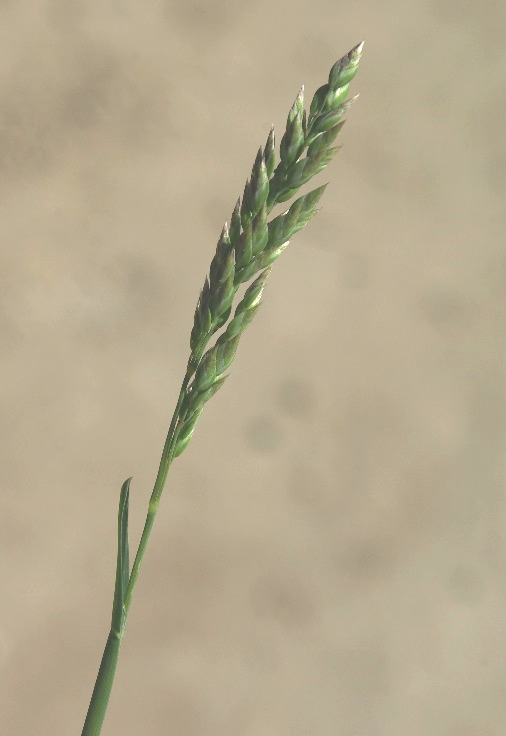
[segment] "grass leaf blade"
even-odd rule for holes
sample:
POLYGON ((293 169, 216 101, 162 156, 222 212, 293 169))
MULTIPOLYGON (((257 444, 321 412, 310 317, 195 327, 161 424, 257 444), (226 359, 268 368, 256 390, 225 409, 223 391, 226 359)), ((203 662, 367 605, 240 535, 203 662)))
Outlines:
POLYGON ((129 559, 128 526, 129 492, 131 479, 130 477, 123 484, 121 489, 118 513, 118 543, 115 587, 113 604, 112 621, 111 628, 121 636, 124 626, 124 602, 129 580, 129 559))

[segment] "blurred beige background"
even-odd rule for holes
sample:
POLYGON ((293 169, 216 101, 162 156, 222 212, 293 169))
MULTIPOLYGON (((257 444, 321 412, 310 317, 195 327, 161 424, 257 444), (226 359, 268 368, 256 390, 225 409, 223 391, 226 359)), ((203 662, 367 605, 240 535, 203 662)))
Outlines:
POLYGON ((116 510, 121 481, 132 474, 131 545, 135 550, 167 426, 185 366, 195 303, 218 238, 273 122, 280 140, 287 113, 302 82, 309 101, 335 61, 364 37, 367 45, 352 92, 361 91, 339 140, 345 146, 318 183, 330 181, 321 212, 274 265, 262 310, 244 338, 225 389, 207 406, 189 449, 173 466, 133 604, 104 736, 498 736, 506 731, 506 403, 504 199, 504 35, 506 16, 499 3, 436 1, 204 2, 34 0, 0 6, 1 398, 1 485, 0 734, 66 736, 80 733, 109 624, 114 571, 116 510))

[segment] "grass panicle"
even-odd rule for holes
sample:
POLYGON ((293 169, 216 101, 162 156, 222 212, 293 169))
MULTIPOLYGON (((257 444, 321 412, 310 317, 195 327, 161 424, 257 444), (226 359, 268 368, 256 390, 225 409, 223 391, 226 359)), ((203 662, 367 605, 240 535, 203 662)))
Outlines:
POLYGON ((349 86, 358 69, 363 47, 361 42, 332 66, 326 83, 315 92, 307 115, 304 105, 304 86, 300 89, 288 113, 285 130, 281 139, 278 162, 276 158, 274 126, 270 130, 264 148, 259 148, 241 197, 237 200, 229 220, 223 226, 210 267, 197 301, 190 338, 190 356, 168 432, 149 504, 145 523, 132 568, 129 570, 128 539, 128 501, 131 478, 123 484, 118 515, 118 552, 112 623, 81 736, 99 736, 109 700, 120 647, 133 594, 170 465, 188 447, 206 403, 224 386, 242 335, 260 309, 263 291, 273 263, 287 247, 292 237, 314 217, 327 184, 318 187, 294 200, 287 210, 269 220, 269 215, 277 204, 293 199, 301 187, 325 168, 341 147, 333 145, 344 124, 343 116, 359 95, 348 99, 349 86), (234 301, 240 286, 252 280, 239 301, 233 312, 234 301), (215 334, 222 329, 212 346, 208 347, 215 334))

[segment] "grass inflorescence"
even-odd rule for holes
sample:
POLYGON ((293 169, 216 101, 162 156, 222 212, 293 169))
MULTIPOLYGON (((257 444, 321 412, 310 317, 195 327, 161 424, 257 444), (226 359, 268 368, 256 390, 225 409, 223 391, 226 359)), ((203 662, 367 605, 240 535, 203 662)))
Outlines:
POLYGON ((286 127, 279 146, 279 160, 276 164, 274 128, 270 130, 264 147, 259 148, 250 175, 245 184, 242 199, 238 198, 229 221, 224 224, 196 306, 190 338, 190 356, 166 439, 156 479, 149 503, 147 517, 134 562, 130 571, 128 545, 128 501, 131 478, 124 482, 121 490, 118 517, 118 547, 116 578, 111 627, 81 736, 99 736, 107 708, 130 604, 169 468, 174 458, 182 454, 190 442, 205 405, 224 384, 242 335, 262 305, 262 294, 273 263, 287 247, 291 238, 317 214, 319 202, 327 185, 320 186, 294 200, 287 210, 269 220, 269 215, 277 204, 293 199, 303 185, 323 170, 342 147, 333 145, 344 123, 343 117, 358 95, 348 99, 349 85, 357 71, 363 48, 362 41, 332 66, 326 83, 315 92, 307 115, 304 106, 304 87, 300 90, 288 114, 286 127), (234 310, 234 301, 241 285, 251 281, 234 310), (207 347, 220 330, 214 344, 207 347))

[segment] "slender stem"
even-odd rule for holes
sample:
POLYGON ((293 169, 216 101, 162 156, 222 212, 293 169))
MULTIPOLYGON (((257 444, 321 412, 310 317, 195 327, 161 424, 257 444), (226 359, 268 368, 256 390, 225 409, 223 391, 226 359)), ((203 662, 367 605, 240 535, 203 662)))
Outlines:
POLYGON ((213 333, 209 333, 206 337, 190 355, 187 369, 166 438, 154 486, 150 499, 145 523, 130 576, 124 602, 124 622, 122 631, 118 632, 111 629, 106 644, 81 736, 100 736, 103 722, 106 712, 115 675, 121 642, 124 634, 124 627, 145 552, 167 476, 169 468, 174 456, 180 425, 180 413, 190 380, 195 371, 207 343, 213 333))
POLYGON ((107 708, 115 674, 122 637, 118 633, 111 630, 106 643, 99 670, 82 732, 82 736, 99 736, 107 708))
POLYGON ((188 370, 182 385, 178 401, 171 422, 164 446, 156 479, 149 503, 146 519, 130 576, 124 603, 125 615, 128 615, 130 605, 151 531, 158 508, 159 502, 166 480, 173 454, 173 447, 177 439, 177 422, 179 414, 189 380, 188 370))
POLYGON ((150 499, 144 527, 139 544, 130 576, 124 604, 126 617, 128 613, 142 562, 158 508, 159 503, 165 484, 168 472, 173 459, 177 443, 177 437, 181 419, 180 414, 182 404, 185 397, 189 382, 195 371, 205 348, 212 334, 213 325, 210 331, 192 352, 188 361, 187 371, 183 380, 178 399, 172 418, 165 442, 156 479, 150 499))

